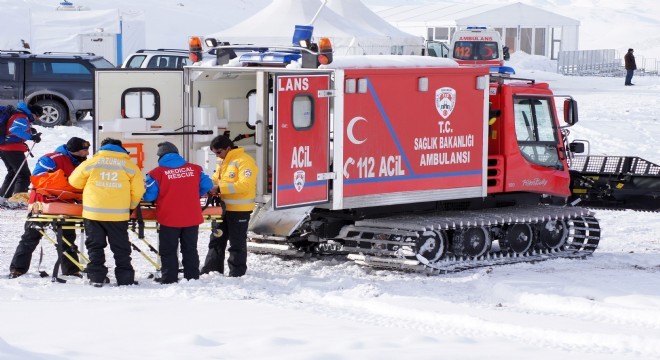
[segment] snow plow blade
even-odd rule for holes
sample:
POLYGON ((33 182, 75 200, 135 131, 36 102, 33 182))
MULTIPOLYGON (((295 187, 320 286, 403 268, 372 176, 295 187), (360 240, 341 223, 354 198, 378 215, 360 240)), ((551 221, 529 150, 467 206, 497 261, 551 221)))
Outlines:
POLYGON ((614 156, 575 156, 571 162, 571 201, 584 207, 618 210, 630 209, 640 211, 660 212, 660 166, 649 161, 636 157, 614 156))

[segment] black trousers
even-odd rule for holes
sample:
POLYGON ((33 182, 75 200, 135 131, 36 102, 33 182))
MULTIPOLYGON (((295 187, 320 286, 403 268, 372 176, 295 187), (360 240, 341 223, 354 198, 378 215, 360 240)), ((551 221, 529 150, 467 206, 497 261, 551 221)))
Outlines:
POLYGON ((230 277, 239 277, 245 275, 247 268, 247 239, 248 223, 252 212, 243 212, 229 211, 225 214, 223 222, 219 226, 218 231, 213 231, 210 237, 209 248, 202 271, 202 273, 208 273, 212 271, 224 272, 225 250, 229 242, 229 257, 227 261, 230 277))
POLYGON ((15 193, 27 192, 30 184, 30 170, 27 163, 23 164, 26 159, 26 157, 24 153, 20 151, 0 151, 0 157, 3 161, 7 170, 7 173, 0 189, 0 197, 10 198, 15 193), (17 177, 10 189, 11 183, 15 176, 17 177))
POLYGON ((179 228, 160 225, 159 234, 159 252, 162 264, 161 271, 161 283, 164 284, 178 282, 178 272, 179 268, 178 263, 177 249, 180 243, 180 249, 182 256, 182 262, 184 270, 184 277, 189 280, 192 279, 198 279, 200 274, 199 265, 200 263, 197 248, 199 226, 195 226, 179 228))
MULTIPOLYGON (((24 226, 25 230, 17 247, 10 265, 10 271, 15 271, 23 273, 27 273, 30 267, 32 255, 42 238, 42 234, 36 229, 30 226, 30 222, 26 222, 24 226)), ((73 246, 73 248, 65 243, 62 244, 64 251, 74 258, 77 262, 79 259, 75 249, 76 234, 74 229, 65 229, 61 231, 63 235, 73 246)), ((61 267, 63 275, 70 275, 81 271, 68 257, 63 256, 61 267)), ((65 223, 64 225, 69 225, 65 223)))
POLYGON ((105 248, 109 244, 115 260, 115 275, 118 285, 132 285, 134 282, 134 277, 135 273, 131 263, 131 247, 128 236, 128 221, 101 221, 86 219, 84 221, 86 236, 85 244, 87 248, 90 262, 87 266, 86 271, 91 282, 102 283, 107 275, 108 269, 105 265, 105 248))

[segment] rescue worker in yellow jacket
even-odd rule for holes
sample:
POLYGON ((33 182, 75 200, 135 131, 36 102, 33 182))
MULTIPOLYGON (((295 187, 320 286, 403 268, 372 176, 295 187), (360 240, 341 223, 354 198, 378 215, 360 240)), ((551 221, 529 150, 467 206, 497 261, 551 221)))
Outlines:
POLYGON ((236 146, 227 136, 220 135, 212 140, 210 147, 217 157, 223 160, 218 165, 212 179, 215 185, 211 190, 210 194, 219 193, 226 206, 226 213, 218 231, 213 232, 210 237, 209 250, 203 266, 201 272, 206 273, 213 271, 224 272, 224 261, 227 242, 229 242, 229 257, 227 261, 230 277, 239 277, 245 275, 247 268, 247 239, 248 223, 255 206, 256 188, 258 169, 254 159, 241 148, 236 146))
POLYGON ((98 287, 102 286, 108 272, 105 262, 105 247, 109 244, 115 260, 115 274, 118 285, 131 285, 136 284, 134 280, 134 270, 131 263, 131 248, 128 236, 128 222, 131 210, 137 207, 145 191, 144 177, 137 165, 130 160, 128 152, 123 148, 120 140, 107 138, 102 141, 98 152, 92 158, 85 161, 76 168, 69 178, 69 182, 74 188, 83 189, 83 215, 86 237, 85 245, 88 249, 90 262, 86 268, 87 275, 91 285, 98 287))

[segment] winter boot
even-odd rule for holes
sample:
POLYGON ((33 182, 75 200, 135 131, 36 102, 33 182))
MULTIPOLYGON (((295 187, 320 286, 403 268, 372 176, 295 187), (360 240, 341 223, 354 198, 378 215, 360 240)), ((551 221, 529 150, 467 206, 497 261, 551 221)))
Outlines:
POLYGON ((17 271, 11 271, 9 275, 8 276, 9 279, 12 279, 20 277, 20 276, 24 275, 24 273, 17 271))

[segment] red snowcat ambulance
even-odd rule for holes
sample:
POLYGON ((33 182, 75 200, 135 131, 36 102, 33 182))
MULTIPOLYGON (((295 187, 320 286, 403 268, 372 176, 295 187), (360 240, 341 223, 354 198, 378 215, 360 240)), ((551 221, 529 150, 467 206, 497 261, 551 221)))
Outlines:
MULTIPOLYGON (((449 59, 415 56, 361 56, 332 58, 329 40, 314 44, 309 37, 290 48, 244 47, 238 49, 209 40, 217 59, 178 70, 96 70, 95 141, 107 137, 121 138, 145 172, 156 166, 156 144, 166 140, 175 144, 186 158, 203 166, 211 174, 217 162, 207 145, 215 135, 227 133, 255 157, 260 168, 255 211, 250 222, 251 251, 298 256, 309 254, 342 254, 362 264, 436 272, 455 271, 479 265, 564 257, 582 257, 595 251, 600 238, 600 227, 590 211, 570 203, 600 204, 606 207, 659 209, 657 195, 635 179, 643 178, 658 184, 658 166, 637 158, 583 157, 579 166, 613 161, 628 165, 611 171, 604 168, 569 170, 574 151, 580 152, 584 145, 567 143, 568 127, 578 122, 577 103, 569 96, 555 96, 546 83, 490 75, 488 67, 464 67, 449 59), (628 189, 633 187, 637 198, 629 196, 628 189), (609 186, 615 177, 619 186, 609 186)), ((479 42, 493 51, 493 64, 501 65, 502 48, 482 33, 479 42)), ((195 55, 201 50, 198 39, 195 55)))

